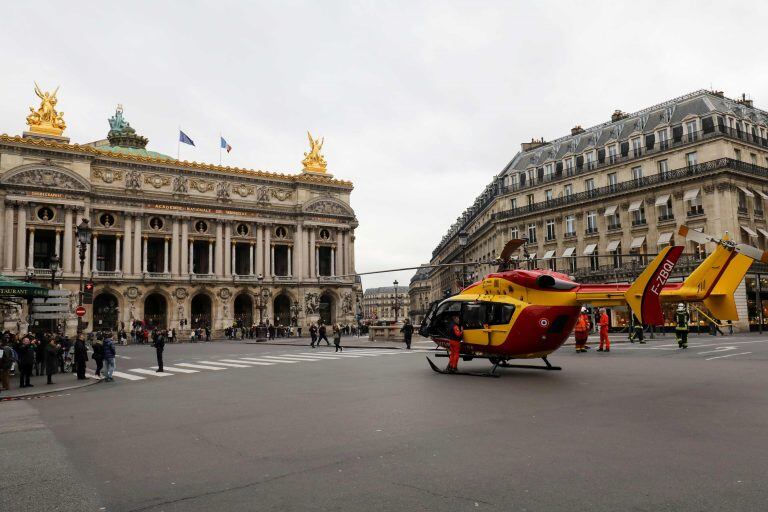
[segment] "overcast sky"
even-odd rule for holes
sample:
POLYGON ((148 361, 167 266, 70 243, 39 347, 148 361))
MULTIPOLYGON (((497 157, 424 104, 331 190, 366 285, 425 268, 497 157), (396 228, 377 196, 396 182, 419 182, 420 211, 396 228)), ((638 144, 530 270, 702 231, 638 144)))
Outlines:
MULTIPOLYGON (((144 2, 4 2, 1 31, 0 133, 22 134, 28 107, 37 104, 32 81, 49 90, 60 84, 59 107, 64 110, 71 142, 86 142, 105 137, 116 104, 122 103, 131 126, 150 139, 149 149, 175 156, 178 125, 195 141, 197 148, 182 147, 181 159, 218 163, 219 131, 234 148, 224 164, 282 172, 298 172, 307 147, 306 130, 326 139, 324 150, 331 174, 355 182, 352 203, 358 218, 356 263, 359 272, 420 264, 429 260, 431 252, 453 221, 518 151, 520 142, 542 136, 548 140, 568 134, 575 123, 586 127, 608 120, 614 108, 630 112, 697 89, 714 87, 733 97, 750 93, 758 107, 768 108, 768 78, 763 58, 768 5, 764 2, 542 2, 416 2, 292 2, 288 1, 144 2)), ((395 278, 406 285, 413 272, 364 277, 364 287, 391 285, 395 278)))

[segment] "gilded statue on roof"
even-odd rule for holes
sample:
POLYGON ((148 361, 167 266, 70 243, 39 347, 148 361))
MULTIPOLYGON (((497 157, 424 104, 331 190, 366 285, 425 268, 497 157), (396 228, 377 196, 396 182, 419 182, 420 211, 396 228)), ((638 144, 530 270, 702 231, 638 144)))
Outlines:
POLYGON ((31 132, 43 134, 60 136, 66 127, 66 124, 63 118, 63 112, 57 112, 56 108, 58 87, 51 93, 42 91, 35 81, 35 92, 41 101, 40 105, 35 111, 34 107, 30 107, 31 112, 26 119, 31 132))
POLYGON ((310 145, 310 150, 308 153, 304 153, 305 159, 301 162, 304 166, 304 171, 315 172, 325 172, 327 167, 327 162, 320 152, 324 143, 324 138, 320 139, 313 139, 310 132, 307 131, 310 145))

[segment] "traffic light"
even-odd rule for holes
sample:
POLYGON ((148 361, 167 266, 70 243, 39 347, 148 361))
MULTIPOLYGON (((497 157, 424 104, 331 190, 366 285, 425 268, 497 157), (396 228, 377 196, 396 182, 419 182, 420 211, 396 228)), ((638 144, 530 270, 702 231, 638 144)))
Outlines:
POLYGON ((90 280, 85 283, 84 287, 83 298, 83 304, 93 304, 94 285, 93 281, 90 280))

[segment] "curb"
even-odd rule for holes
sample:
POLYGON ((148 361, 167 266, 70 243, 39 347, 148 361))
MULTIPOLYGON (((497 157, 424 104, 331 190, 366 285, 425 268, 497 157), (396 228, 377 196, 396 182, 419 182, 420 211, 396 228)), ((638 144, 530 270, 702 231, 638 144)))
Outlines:
POLYGON ((22 395, 16 395, 6 396, 5 393, 0 395, 0 402, 32 399, 45 397, 59 394, 64 391, 66 391, 83 388, 100 383, 102 379, 93 379, 89 377, 86 382, 78 385, 74 385, 61 388, 49 389, 46 390, 41 387, 40 391, 22 395))

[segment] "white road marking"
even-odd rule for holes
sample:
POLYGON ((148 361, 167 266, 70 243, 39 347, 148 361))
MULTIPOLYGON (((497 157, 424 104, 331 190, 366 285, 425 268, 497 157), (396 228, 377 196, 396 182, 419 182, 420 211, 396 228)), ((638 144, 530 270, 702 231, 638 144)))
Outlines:
POLYGON ((135 368, 133 369, 129 369, 128 371, 159 377, 164 377, 171 376, 171 374, 167 374, 163 372, 156 372, 155 370, 143 369, 139 368, 135 368))
POLYGON ((318 354, 309 355, 295 354, 283 354, 276 357, 298 358, 299 359, 337 359, 338 357, 332 355, 318 354))
POLYGON ((697 355, 701 355, 715 353, 728 351, 737 349, 737 347, 733 346, 720 346, 713 350, 702 352, 698 352, 697 355))
POLYGON ((200 363, 205 364, 216 365, 235 368, 245 368, 250 367, 246 364, 234 363, 221 362, 219 361, 213 362, 215 361, 200 361, 200 363))
POLYGON ((243 360, 231 359, 222 359, 221 361, 225 362, 229 362, 238 364, 255 365, 263 365, 263 366, 276 364, 275 363, 267 362, 247 361, 243 360))
POLYGON ((113 371, 113 376, 133 381, 139 380, 143 380, 146 378, 130 374, 117 371, 113 371))
POLYGON ((272 356, 264 356, 264 358, 257 358, 243 357, 240 359, 251 361, 267 362, 284 363, 298 363, 301 361, 295 360, 288 360, 276 358, 272 356))
POLYGON ((117 358, 125 359, 129 360, 133 358, 132 357, 120 355, 116 355, 117 358))
POLYGON ((346 354, 341 352, 330 355, 311 353, 299 353, 299 355, 304 355, 312 357, 321 357, 327 359, 350 358, 356 358, 365 357, 362 355, 346 354))
POLYGON ((279 356, 264 356, 264 358, 270 360, 284 361, 305 362, 309 362, 322 360, 319 358, 301 357, 293 356, 295 357, 279 356))
POLYGON ((751 354, 753 352, 743 352, 745 353, 727 354, 729 355, 717 356, 704 359, 707 361, 715 359, 731 357, 735 356, 751 354))
MULTIPOLYGON (((191 373, 199 373, 199 370, 195 370, 182 368, 178 368, 173 366, 164 366, 164 371, 169 372, 167 371, 178 373, 182 373, 186 374, 191 373)), ((152 369, 157 369, 158 367, 153 365, 152 369)))
POLYGON ((219 366, 214 366, 198 364, 186 363, 175 363, 176 366, 180 366, 198 369, 211 370, 225 370, 226 368, 219 366))

